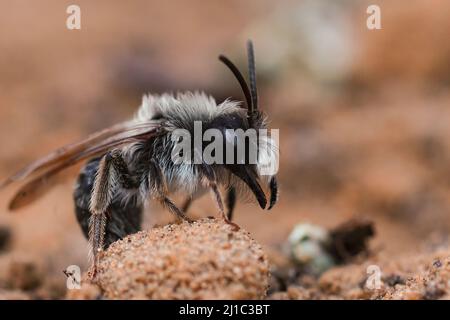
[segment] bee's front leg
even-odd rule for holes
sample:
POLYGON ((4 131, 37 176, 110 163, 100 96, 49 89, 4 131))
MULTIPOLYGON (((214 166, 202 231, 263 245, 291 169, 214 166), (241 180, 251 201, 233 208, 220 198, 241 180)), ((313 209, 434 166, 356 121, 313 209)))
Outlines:
POLYGON ((235 208, 237 197, 236 190, 234 187, 230 187, 227 191, 226 199, 227 215, 228 220, 232 221, 233 219, 233 213, 235 208))
MULTIPOLYGON (((211 189, 212 193, 217 205, 222 218, 224 222, 232 226, 234 231, 236 231, 240 229, 240 227, 229 219, 227 214, 226 214, 224 206, 220 192, 217 184, 217 180, 216 175, 212 169, 206 165, 204 167, 204 172, 206 177, 208 181, 209 187, 211 189)), ((235 202, 235 199, 230 199, 235 202)), ((234 204, 231 205, 234 207, 234 204)), ((230 209, 230 207, 227 208, 230 209)))
POLYGON ((278 186, 278 182, 276 176, 272 176, 269 182, 270 194, 270 203, 268 209, 268 210, 272 209, 275 204, 277 203, 279 195, 278 186))

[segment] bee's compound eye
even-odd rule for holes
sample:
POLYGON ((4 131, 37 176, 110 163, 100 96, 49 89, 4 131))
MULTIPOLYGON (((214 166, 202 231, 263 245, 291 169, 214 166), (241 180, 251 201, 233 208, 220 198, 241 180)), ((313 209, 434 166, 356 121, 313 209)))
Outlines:
POLYGON ((300 242, 305 242, 310 240, 312 238, 308 235, 305 235, 304 237, 300 239, 300 242))
POLYGON ((158 113, 156 114, 152 117, 152 120, 159 120, 163 119, 163 118, 162 114, 158 113))

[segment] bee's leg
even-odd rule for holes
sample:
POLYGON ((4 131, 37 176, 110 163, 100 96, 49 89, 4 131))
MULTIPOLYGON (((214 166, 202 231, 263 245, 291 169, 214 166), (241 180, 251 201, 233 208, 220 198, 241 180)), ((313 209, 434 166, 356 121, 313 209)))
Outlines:
POLYGON ((113 200, 118 184, 122 185, 125 188, 132 188, 136 184, 134 180, 130 175, 126 164, 119 150, 114 150, 109 152, 100 160, 92 189, 89 207, 91 215, 89 222, 89 240, 94 260, 93 277, 95 274, 95 269, 98 262, 99 253, 104 249, 105 231, 107 220, 107 215, 113 200))
POLYGON ((219 190, 215 181, 210 181, 209 184, 218 207, 222 217, 225 222, 233 227, 234 230, 239 230, 240 228, 239 226, 230 220, 228 218, 225 212, 224 207, 222 200, 222 198, 219 190))
POLYGON ((228 220, 232 221, 234 208, 235 208, 237 197, 236 193, 236 189, 234 187, 230 187, 227 191, 226 199, 227 215, 228 220))
POLYGON ((105 229, 106 221, 106 213, 96 213, 91 215, 89 222, 89 233, 90 253, 90 257, 92 257, 93 261, 91 268, 88 273, 91 279, 95 277, 97 270, 97 266, 100 252, 103 250, 105 229))
POLYGON ((164 194, 161 194, 158 198, 162 205, 167 208, 171 212, 174 214, 181 220, 189 222, 193 221, 188 217, 186 215, 180 208, 178 208, 174 202, 164 194))
MULTIPOLYGON (((122 198, 115 197, 108 208, 104 240, 104 250, 112 243, 130 234, 138 232, 141 228, 143 208, 143 203, 140 201, 138 192, 125 202, 122 198)), ((101 158, 94 158, 87 163, 81 171, 77 180, 73 195, 75 207, 76 218, 85 237, 89 239, 89 224, 91 216, 89 206, 95 178, 101 158)), ((139 186, 135 185, 136 191, 139 186)))
POLYGON ((194 200, 192 196, 190 196, 186 198, 182 205, 181 210, 186 213, 190 207, 193 201, 194 200))
POLYGON ((188 211, 194 201, 204 195, 204 192, 205 194, 207 190, 202 188, 199 188, 192 194, 186 198, 182 205, 181 210, 185 213, 188 211))
POLYGON ((226 213, 225 212, 224 206, 221 195, 219 189, 217 185, 217 181, 216 176, 214 172, 210 167, 206 166, 204 166, 204 171, 205 175, 208 180, 208 183, 221 215, 224 221, 225 222, 233 227, 234 230, 239 230, 240 228, 238 225, 229 220, 226 213))
POLYGON ((278 183, 276 177, 277 176, 272 176, 269 182, 270 194, 270 203, 268 209, 269 210, 275 205, 278 200, 279 195, 278 188, 278 183))
POLYGON ((175 203, 167 196, 168 192, 161 170, 157 163, 155 161, 151 161, 149 174, 148 179, 149 187, 151 190, 151 194, 153 194, 161 204, 174 214, 181 220, 190 222, 193 221, 185 215, 184 211, 177 207, 175 203))

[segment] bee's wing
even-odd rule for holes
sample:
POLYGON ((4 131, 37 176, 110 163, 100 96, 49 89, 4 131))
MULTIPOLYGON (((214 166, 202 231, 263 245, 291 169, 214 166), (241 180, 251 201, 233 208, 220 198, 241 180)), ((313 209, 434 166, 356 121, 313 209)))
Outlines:
POLYGON ((111 149, 147 139, 163 132, 164 128, 162 122, 146 122, 144 123, 126 122, 98 132, 93 134, 84 140, 73 144, 67 145, 32 163, 5 180, 0 185, 0 189, 16 181, 22 180, 26 181, 13 198, 10 203, 9 208, 13 210, 26 205, 30 203, 44 193, 51 186, 50 179, 57 173, 81 161, 104 153, 111 149))

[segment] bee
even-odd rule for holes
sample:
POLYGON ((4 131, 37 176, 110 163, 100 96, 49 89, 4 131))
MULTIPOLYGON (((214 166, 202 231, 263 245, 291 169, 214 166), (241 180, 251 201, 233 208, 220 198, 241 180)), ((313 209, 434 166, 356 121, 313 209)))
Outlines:
POLYGON ((49 180, 59 172, 79 162, 87 160, 78 177, 73 194, 76 217, 84 235, 89 240, 93 261, 94 273, 100 252, 117 240, 139 231, 141 227, 143 208, 148 199, 156 200, 181 220, 191 221, 185 214, 193 200, 210 191, 223 220, 235 229, 239 228, 231 219, 238 195, 245 189, 251 191, 262 209, 266 208, 268 201, 261 185, 270 190, 268 210, 274 206, 278 198, 278 183, 275 175, 263 176, 258 164, 246 162, 226 164, 190 163, 186 162, 174 163, 171 157, 177 141, 173 137, 176 129, 183 129, 192 132, 194 121, 200 121, 204 129, 213 128, 224 132, 229 129, 266 129, 268 120, 258 107, 255 60, 252 42, 248 41, 247 47, 249 78, 249 86, 240 71, 227 57, 220 55, 218 59, 229 68, 238 81, 245 97, 246 107, 241 107, 240 103, 229 99, 217 104, 213 98, 201 92, 191 92, 144 96, 141 106, 133 119, 94 133, 82 141, 64 146, 25 167, 0 184, 2 188, 16 181, 25 181, 9 204, 9 209, 14 210, 30 203, 42 194, 49 185, 49 180), (176 192, 184 193, 187 197, 180 209, 169 196, 176 192), (226 190, 226 200, 222 199, 221 190, 226 190))

